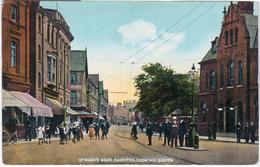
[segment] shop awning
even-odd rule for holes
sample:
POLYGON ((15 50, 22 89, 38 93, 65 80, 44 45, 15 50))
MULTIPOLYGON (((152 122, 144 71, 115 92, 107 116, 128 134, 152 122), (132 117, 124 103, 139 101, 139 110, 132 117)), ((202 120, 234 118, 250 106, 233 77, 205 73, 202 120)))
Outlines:
MULTIPOLYGON (((99 119, 104 120, 105 120, 101 114, 99 114, 99 119)), ((93 114, 97 117, 98 117, 98 113, 92 111, 93 114)))
POLYGON ((37 100, 27 93, 20 92, 14 91, 10 91, 10 94, 14 96, 24 103, 31 107, 32 108, 33 116, 36 117, 40 116, 43 117, 53 117, 53 114, 51 108, 45 105, 37 100))
POLYGON ((80 115, 81 118, 96 118, 96 114, 95 116, 93 113, 85 111, 80 111, 79 110, 78 115, 80 115))
POLYGON ((78 113, 70 108, 68 107, 67 106, 66 112, 71 115, 78 115, 78 113))
POLYGON ((52 108, 53 115, 64 115, 63 111, 62 110, 62 104, 57 101, 57 100, 46 97, 46 105, 50 107, 51 108, 52 108))
POLYGON ((17 107, 21 109, 22 111, 23 112, 27 114, 28 115, 32 114, 31 113, 31 107, 28 105, 24 103, 18 99, 14 96, 9 93, 8 91, 4 90, 2 90, 2 107, 17 107))

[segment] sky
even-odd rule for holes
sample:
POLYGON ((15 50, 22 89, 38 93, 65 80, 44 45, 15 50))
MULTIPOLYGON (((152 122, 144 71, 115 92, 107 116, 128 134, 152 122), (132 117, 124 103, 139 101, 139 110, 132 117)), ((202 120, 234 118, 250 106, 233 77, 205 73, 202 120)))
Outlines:
MULTIPOLYGON (((112 1, 106 2, 96 1, 70 2, 62 1, 57 3, 56 1, 44 1, 40 4, 45 8, 58 9, 61 13, 70 27, 70 30, 74 37, 74 39, 71 44, 72 49, 83 50, 87 47, 88 57, 88 69, 90 74, 100 74, 100 79, 104 81, 104 86, 109 92, 109 102, 112 104, 126 100, 138 99, 134 86, 134 78, 142 72, 141 67, 145 64, 159 62, 163 65, 172 68, 178 73, 186 73, 191 69, 193 62, 198 70, 200 68, 198 63, 205 55, 210 47, 211 41, 220 34, 224 6, 228 7, 231 2, 216 2, 210 1, 198 2, 158 2, 146 2, 134 1, 120 2, 112 1), (127 92, 125 93, 113 93, 115 92, 127 92)), ((258 5, 255 1, 254 5, 255 15, 258 15, 258 5)))

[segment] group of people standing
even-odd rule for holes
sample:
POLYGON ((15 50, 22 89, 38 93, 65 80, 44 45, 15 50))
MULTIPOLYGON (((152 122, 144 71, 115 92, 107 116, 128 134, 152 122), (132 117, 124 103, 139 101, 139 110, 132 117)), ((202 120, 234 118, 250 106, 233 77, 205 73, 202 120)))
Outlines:
MULTIPOLYGON (((244 133, 245 143, 249 143, 249 142, 249 138, 251 142, 250 143, 255 143, 255 137, 256 127, 253 122, 250 122, 250 126, 248 122, 246 122, 244 130, 244 133)), ((238 122, 236 126, 237 144, 238 142, 239 144, 242 137, 242 127, 240 122, 238 122)))

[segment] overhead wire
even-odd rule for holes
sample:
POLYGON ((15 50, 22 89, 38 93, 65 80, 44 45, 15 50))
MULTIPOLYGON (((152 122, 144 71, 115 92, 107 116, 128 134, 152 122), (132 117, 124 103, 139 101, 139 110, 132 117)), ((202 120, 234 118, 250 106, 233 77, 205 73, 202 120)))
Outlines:
POLYGON ((124 62, 130 58, 133 57, 142 51, 153 43, 158 39, 162 37, 162 36, 173 28, 185 18, 188 16, 200 6, 204 3, 202 2, 200 3, 198 3, 200 4, 196 6, 189 11, 179 19, 171 25, 164 31, 158 35, 156 37, 143 47, 139 49, 135 52, 126 58, 121 61, 124 62))

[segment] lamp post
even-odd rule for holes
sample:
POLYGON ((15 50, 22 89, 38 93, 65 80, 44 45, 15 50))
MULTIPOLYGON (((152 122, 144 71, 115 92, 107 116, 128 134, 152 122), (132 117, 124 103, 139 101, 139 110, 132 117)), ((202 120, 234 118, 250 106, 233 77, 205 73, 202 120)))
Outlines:
POLYGON ((194 111, 194 86, 195 70, 195 66, 193 62, 193 65, 191 69, 192 71, 192 110, 191 115, 192 125, 191 123, 192 129, 192 146, 195 147, 195 132, 196 134, 195 130, 195 126, 194 111))

